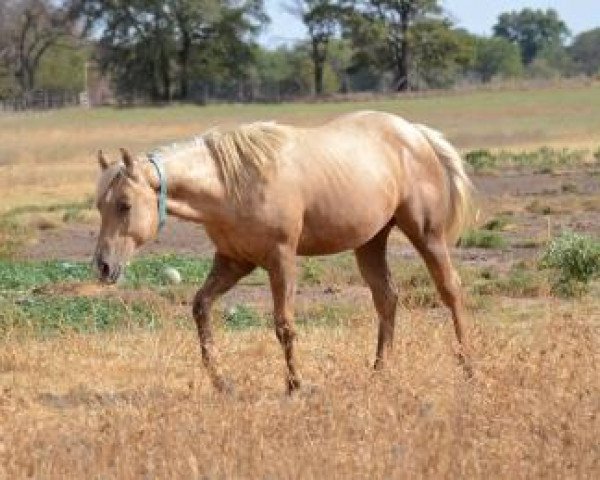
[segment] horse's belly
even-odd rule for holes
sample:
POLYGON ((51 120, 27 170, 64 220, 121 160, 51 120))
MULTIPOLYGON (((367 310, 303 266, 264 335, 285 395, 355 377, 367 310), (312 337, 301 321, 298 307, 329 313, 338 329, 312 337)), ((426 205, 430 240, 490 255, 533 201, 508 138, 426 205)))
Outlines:
POLYGON ((323 255, 336 253, 356 248, 366 243, 388 224, 393 217, 395 210, 395 205, 383 205, 378 202, 372 203, 366 202, 359 207, 347 204, 337 209, 331 209, 328 213, 318 212, 306 212, 304 219, 302 232, 299 240, 297 253, 301 255, 323 255))

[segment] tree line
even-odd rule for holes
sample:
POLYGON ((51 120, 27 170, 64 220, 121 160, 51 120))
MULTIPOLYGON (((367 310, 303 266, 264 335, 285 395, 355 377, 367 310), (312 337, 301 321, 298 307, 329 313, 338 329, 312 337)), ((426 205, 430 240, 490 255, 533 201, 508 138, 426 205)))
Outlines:
POLYGON ((497 19, 491 36, 478 36, 455 26, 439 0, 289 0, 288 9, 306 25, 307 36, 293 44, 270 48, 260 45, 256 38, 270 22, 262 0, 6 0, 0 4, 0 97, 21 94, 27 95, 39 89, 84 90, 89 60, 110 80, 118 98, 123 101, 202 101, 214 97, 239 100, 283 99, 291 97, 360 91, 403 91, 450 87, 461 82, 489 82, 497 78, 600 75, 600 27, 574 36, 555 10, 525 9, 503 13, 497 19))

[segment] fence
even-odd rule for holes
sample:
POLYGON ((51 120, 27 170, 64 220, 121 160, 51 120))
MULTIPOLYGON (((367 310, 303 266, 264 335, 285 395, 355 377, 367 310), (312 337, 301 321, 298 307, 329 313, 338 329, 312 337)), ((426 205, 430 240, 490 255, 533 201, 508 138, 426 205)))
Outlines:
POLYGON ((82 105, 87 106, 87 97, 78 92, 66 91, 36 91, 29 94, 15 97, 5 98, 0 98, 0 111, 14 112, 32 110, 45 110, 62 108, 82 105))

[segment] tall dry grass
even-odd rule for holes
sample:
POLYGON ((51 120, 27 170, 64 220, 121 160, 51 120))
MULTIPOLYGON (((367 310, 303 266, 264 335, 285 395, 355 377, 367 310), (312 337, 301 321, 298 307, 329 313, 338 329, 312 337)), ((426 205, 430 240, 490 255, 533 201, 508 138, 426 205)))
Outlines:
POLYGON ((375 329, 369 320, 362 318, 352 327, 302 328, 299 344, 300 367, 308 386, 291 399, 284 395, 282 355, 271 330, 261 329, 231 333, 219 330, 218 339, 224 371, 237 387, 234 396, 222 396, 212 389, 200 364, 195 332, 168 327, 156 333, 134 332, 100 335, 70 335, 43 341, 17 338, 4 340, 0 349, 0 478, 474 478, 598 478, 600 474, 600 323, 595 304, 584 306, 550 300, 512 310, 498 303, 494 310, 512 312, 477 321, 472 337, 476 375, 468 381, 455 361, 451 348, 452 330, 443 310, 417 310, 403 316, 389 368, 377 374, 371 370, 375 329))

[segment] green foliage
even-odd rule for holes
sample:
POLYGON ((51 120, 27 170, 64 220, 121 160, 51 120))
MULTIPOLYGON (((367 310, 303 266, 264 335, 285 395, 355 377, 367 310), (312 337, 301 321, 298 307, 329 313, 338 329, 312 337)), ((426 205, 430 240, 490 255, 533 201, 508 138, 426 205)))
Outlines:
POLYGON ((16 290, 20 291, 58 282, 79 281, 91 279, 91 271, 89 265, 81 262, 51 261, 36 262, 0 260, 0 291, 16 290))
POLYGON ((558 273, 552 286, 554 293, 566 296, 575 296, 585 291, 587 285, 591 280, 600 276, 600 241, 589 236, 572 232, 565 232, 551 241, 540 260, 540 267, 555 269, 558 273))
MULTIPOLYGON (((409 59, 414 51, 414 41, 418 36, 414 30, 419 22, 431 15, 440 15, 441 7, 438 0, 370 0, 361 4, 360 8, 355 8, 352 13, 346 17, 344 31, 347 38, 351 38, 356 49, 355 64, 356 69, 374 65, 380 70, 392 70, 395 78, 394 82, 397 89, 406 91, 414 80, 409 59), (408 55, 399 54, 404 50, 408 55)), ((421 48, 423 55, 427 55, 426 49, 421 48)), ((433 56, 439 57, 436 51, 433 56)), ((429 44, 430 49, 435 45, 429 44)))
POLYGON ((126 284, 135 287, 139 287, 143 285, 149 285, 163 286, 168 284, 168 280, 164 274, 165 267, 172 267, 178 270, 182 278, 182 283, 200 285, 207 275, 212 264, 211 260, 188 256, 173 254, 145 257, 134 261, 127 269, 125 274, 126 284))
POLYGON ((459 246, 465 248, 469 248, 473 247, 477 248, 498 249, 506 246, 506 241, 502 235, 494 231, 486 230, 476 230, 472 229, 465 232, 461 237, 459 241, 459 246))
POLYGON ((479 149, 468 152, 464 155, 465 161, 468 164, 477 172, 482 170, 491 169, 502 167, 523 168, 547 168, 581 164, 588 158, 589 150, 577 150, 565 148, 561 149, 556 149, 548 147, 542 147, 537 150, 532 151, 512 152, 503 150, 497 153, 493 153, 487 149, 479 149))
POLYGON ((214 0, 171 0, 164 2, 127 0, 120 2, 97 2, 94 19, 101 31, 100 46, 100 60, 103 69, 111 72, 121 97, 132 100, 140 96, 156 101, 168 101, 175 97, 187 99, 191 96, 190 87, 193 81, 205 83, 217 79, 243 78, 252 62, 253 45, 252 38, 267 18, 263 10, 263 2, 218 2, 214 0))
POLYGON ((309 285, 316 285, 321 284, 321 282, 324 271, 323 265, 316 259, 311 257, 306 257, 308 258, 303 259, 301 266, 301 281, 309 285))
POLYGON ((474 71, 479 75, 483 82, 487 82, 496 77, 504 78, 517 77, 521 75, 523 71, 523 67, 519 49, 517 45, 502 37, 479 37, 475 44, 475 50, 474 71))
POLYGON ((112 330, 123 325, 132 326, 155 327, 158 323, 158 318, 155 312, 146 304, 139 302, 126 304, 117 299, 80 297, 31 296, 26 298, 16 300, 0 299, 0 308, 4 313, 0 318, 0 332, 4 332, 16 327, 21 328, 25 327, 39 334, 47 334, 67 331, 84 332, 94 332, 112 330))
POLYGON ((429 88, 443 88, 452 85, 458 77, 458 73, 465 71, 472 65, 474 56, 474 42, 472 36, 461 30, 454 30, 448 21, 430 20, 423 20, 415 23, 410 33, 410 43, 412 51, 412 59, 415 81, 422 82, 429 88))
MULTIPOLYGON (((95 275, 88 262, 70 262, 57 260, 37 262, 0 260, 0 291, 7 291, 11 290, 22 291, 49 284, 61 282, 71 282, 93 280, 95 275)), ((181 275, 183 284, 199 284, 206 278, 211 265, 211 260, 172 254, 146 257, 135 259, 127 269, 125 275, 125 285, 135 288, 145 285, 160 286, 168 285, 168 281, 163 272, 165 267, 169 266, 177 269, 181 275)))
POLYGON ((477 295, 502 295, 517 298, 522 298, 537 297, 543 294, 547 291, 547 283, 545 277, 539 273, 536 269, 524 263, 517 263, 511 267, 509 271, 505 274, 500 274, 494 270, 486 269, 480 272, 479 276, 473 281, 472 288, 472 292, 477 295))
POLYGON ((36 86, 41 89, 48 90, 66 90, 79 92, 85 90, 85 72, 84 72, 88 54, 86 50, 78 46, 70 39, 61 39, 46 52, 42 58, 37 76, 36 86))
POLYGON ((578 34, 575 38, 572 44, 569 48, 569 52, 575 64, 576 70, 591 76, 600 72, 600 27, 578 34))
POLYGON ((540 10, 534 10, 530 8, 525 8, 519 12, 514 11, 502 13, 493 29, 496 36, 504 38, 519 45, 524 64, 529 65, 543 49, 551 45, 562 45, 569 32, 567 26, 560 18, 555 9, 540 10))

